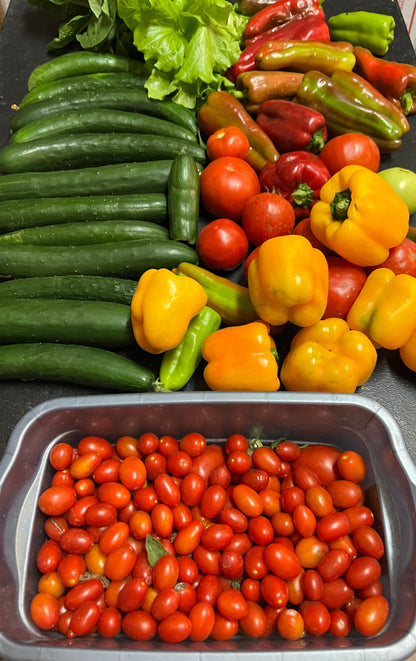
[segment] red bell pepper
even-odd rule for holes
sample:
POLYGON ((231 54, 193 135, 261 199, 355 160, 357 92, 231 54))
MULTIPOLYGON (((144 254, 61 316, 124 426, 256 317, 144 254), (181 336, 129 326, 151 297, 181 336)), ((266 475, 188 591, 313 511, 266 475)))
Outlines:
POLYGON ((305 150, 315 153, 320 153, 327 139, 326 121, 324 115, 313 109, 285 99, 273 99, 264 102, 259 107, 256 118, 258 124, 270 138, 280 153, 305 150))
POLYGON ((293 205, 297 219, 308 216, 311 208, 315 202, 319 200, 320 189, 331 176, 326 166, 318 156, 307 151, 298 150, 282 154, 277 161, 268 163, 262 168, 259 177, 261 190, 275 192, 286 198, 293 205))
POLYGON ((277 1, 255 13, 249 20, 243 33, 243 39, 252 38, 268 30, 289 20, 295 15, 302 14, 307 10, 314 8, 319 9, 321 0, 277 0, 277 1))

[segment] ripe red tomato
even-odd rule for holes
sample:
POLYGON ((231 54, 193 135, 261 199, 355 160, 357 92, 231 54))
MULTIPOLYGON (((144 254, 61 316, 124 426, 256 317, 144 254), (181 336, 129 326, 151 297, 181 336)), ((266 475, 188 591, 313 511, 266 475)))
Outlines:
POLYGON ((361 485, 353 481, 342 479, 335 480, 327 485, 328 492, 331 496, 335 508, 340 509, 344 509, 361 504, 364 494, 361 485))
POLYGON ((249 245, 247 236, 243 228, 234 221, 226 217, 222 217, 212 221, 203 227, 199 234, 196 247, 198 255, 205 266, 212 269, 229 271, 234 269, 244 261, 248 253, 249 245))
POLYGON ((120 612, 117 608, 111 607, 105 607, 102 611, 97 624, 97 630, 100 636, 104 638, 114 638, 121 630, 122 620, 122 616, 120 612))
POLYGON ((258 246, 268 239, 284 235, 291 234, 295 225, 295 213, 293 208, 289 201, 279 194, 271 192, 262 192, 249 199, 244 207, 241 218, 241 223, 250 243, 254 246, 258 246))
POLYGON ((38 504, 41 511, 48 516, 58 516, 68 511, 75 503, 77 499, 77 495, 75 489, 71 486, 66 486, 56 486, 50 487, 44 491, 40 496, 38 504))
POLYGON ((152 639, 157 634, 157 622, 154 617, 150 613, 143 610, 136 610, 125 614, 122 620, 122 628, 125 634, 131 639, 145 641, 152 639))
POLYGON ((189 614, 189 618, 191 622, 192 626, 190 637, 192 641, 197 642, 205 640, 210 634, 213 628, 215 619, 215 612, 213 606, 209 603, 205 601, 199 601, 194 605, 189 614))
POLYGON ((367 278, 367 274, 364 268, 352 264, 346 260, 338 256, 327 256, 329 281, 327 306, 322 318, 328 318, 335 317, 345 319, 350 308, 360 292, 367 278))
POLYGON ((356 482, 360 482, 364 480, 367 470, 365 461, 360 454, 351 450, 343 451, 337 462, 337 465, 342 478, 356 482))
POLYGON ((317 566, 317 570, 324 581, 332 581, 342 576, 348 568, 351 562, 351 559, 346 551, 342 549, 330 549, 320 561, 317 566))
POLYGON ((341 454, 340 450, 333 446, 320 444, 313 444, 303 447, 299 456, 293 463, 293 470, 302 465, 311 468, 318 476, 323 486, 325 486, 331 481, 339 477, 339 473, 337 465, 337 460, 341 454))
POLYGON ((102 581, 98 578, 91 578, 76 585, 67 592, 64 598, 64 604, 65 608, 75 611, 84 601, 90 600, 95 601, 103 594, 104 588, 102 581))
POLYGON ((262 578, 260 586, 261 594, 266 603, 276 608, 282 608, 286 606, 289 598, 287 582, 280 577, 271 573, 269 573, 262 578))
POLYGON ((312 635, 323 635, 328 631, 331 621, 329 610, 327 608, 321 601, 310 601, 306 600, 300 605, 299 609, 304 621, 305 630, 312 635))
POLYGON ((259 604, 254 601, 247 601, 247 615, 239 621, 240 628, 246 635, 255 638, 263 636, 267 626, 267 619, 263 608, 259 604))
POLYGON ((232 620, 239 620, 247 615, 247 603, 240 591, 235 588, 231 588, 223 591, 218 595, 216 606, 221 615, 226 618, 232 620))
POLYGON ((354 545, 361 554, 371 556, 380 560, 384 553, 384 544, 382 539, 378 532, 375 529, 368 526, 362 526, 354 530, 352 537, 354 545))
POLYGON ((389 615, 389 603, 382 595, 366 598, 361 602, 355 612, 354 623, 358 631, 365 636, 372 636, 378 634, 386 623, 389 615))
POLYGON ((48 593, 37 593, 32 599, 30 607, 30 611, 32 619, 36 626, 45 630, 50 630, 58 623, 59 617, 59 606, 57 598, 48 593))
POLYGON ((68 469, 70 465, 73 457, 74 449, 72 446, 65 442, 61 442, 53 447, 50 453, 49 460, 52 467, 56 470, 63 470, 68 469))
POLYGON ((285 608, 280 614, 277 619, 277 630, 282 637, 287 640, 296 640, 302 637, 304 633, 304 623, 303 618, 299 611, 291 608, 287 609, 285 608))
POLYGON ((260 183, 256 172, 247 162, 239 158, 223 156, 214 160, 203 170, 200 180, 200 190, 202 206, 210 214, 218 218, 225 217, 235 220, 239 220, 246 202, 253 196, 260 192, 260 183))
POLYGON ((345 575, 345 579, 352 589, 359 590, 366 588, 379 578, 381 574, 381 567, 379 561, 375 558, 371 556, 360 556, 351 562, 345 575))
POLYGON ((390 268, 395 274, 406 273, 416 278, 416 243, 411 239, 406 237, 399 245, 390 249, 389 255, 385 261, 376 267, 367 269, 369 273, 376 268, 390 268))
POLYGON ((158 635, 164 642, 177 643, 184 641, 190 636, 192 629, 192 623, 188 616, 184 613, 177 611, 161 621, 158 627, 158 635))
POLYGON ((113 455, 113 447, 109 441, 104 438, 97 436, 87 436, 82 439, 78 444, 77 449, 80 455, 92 452, 100 455, 102 459, 110 459, 113 455))
POLYGON ((250 149, 250 144, 244 132, 239 127, 233 126, 230 126, 219 129, 209 136, 206 145, 207 154, 209 159, 212 160, 225 156, 245 159, 250 149))
POLYGON ((265 548, 264 559, 270 570, 277 576, 285 580, 288 580, 297 576, 301 570, 301 564, 295 552, 282 544, 274 542, 265 548))
POLYGON ((353 164, 363 166, 377 173, 380 163, 380 151, 377 145, 372 138, 363 134, 353 133, 347 133, 334 137, 328 141, 320 153, 320 158, 325 164, 332 175, 341 170, 344 166, 353 164))

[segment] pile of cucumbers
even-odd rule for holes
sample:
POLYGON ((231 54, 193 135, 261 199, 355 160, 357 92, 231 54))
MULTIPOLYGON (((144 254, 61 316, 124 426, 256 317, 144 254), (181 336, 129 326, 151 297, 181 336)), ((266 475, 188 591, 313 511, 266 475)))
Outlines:
POLYGON ((140 276, 147 268, 173 268, 182 262, 198 263, 195 245, 198 233, 199 199, 199 177, 207 154, 198 141, 195 114, 171 101, 149 99, 144 84, 146 79, 140 62, 120 56, 82 51, 64 54, 37 66, 28 78, 28 90, 11 121, 11 140, 0 152, 0 379, 38 379, 63 381, 127 392, 151 390, 157 379, 151 370, 115 351, 132 348, 139 353, 131 328, 130 303, 140 276))

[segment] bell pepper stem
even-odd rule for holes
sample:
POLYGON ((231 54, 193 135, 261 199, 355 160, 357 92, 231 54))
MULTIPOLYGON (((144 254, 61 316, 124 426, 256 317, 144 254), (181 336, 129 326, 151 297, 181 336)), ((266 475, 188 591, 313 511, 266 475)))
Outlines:
POLYGON ((340 191, 336 193, 332 202, 330 206, 332 217, 335 220, 344 221, 347 217, 348 213, 348 209, 351 202, 351 193, 350 189, 345 189, 344 191, 340 191))

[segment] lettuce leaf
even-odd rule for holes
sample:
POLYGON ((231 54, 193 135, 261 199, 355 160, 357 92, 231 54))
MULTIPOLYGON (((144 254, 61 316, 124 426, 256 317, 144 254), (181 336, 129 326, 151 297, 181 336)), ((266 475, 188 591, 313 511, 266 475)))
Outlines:
POLYGON ((117 0, 117 13, 132 33, 134 45, 143 56, 149 73, 146 87, 151 98, 163 99, 168 96, 178 103, 190 108, 195 108, 197 101, 202 102, 211 91, 233 87, 223 73, 239 58, 242 34, 248 18, 237 12, 234 6, 227 0, 117 0))

